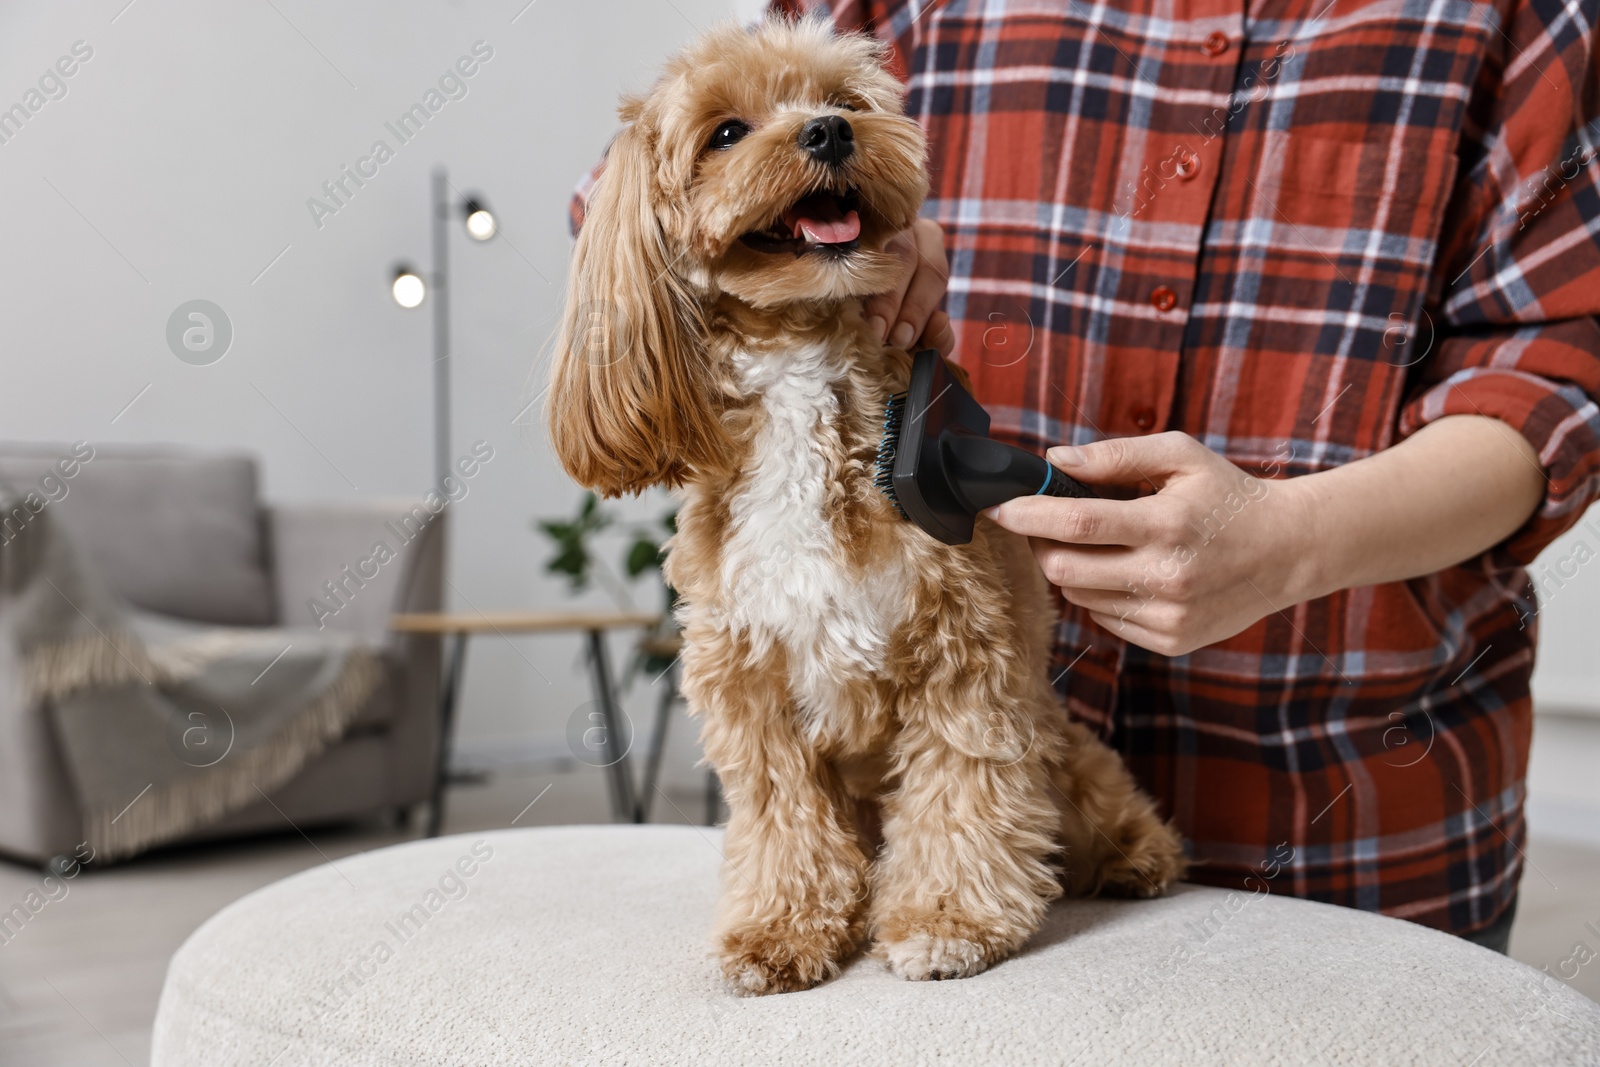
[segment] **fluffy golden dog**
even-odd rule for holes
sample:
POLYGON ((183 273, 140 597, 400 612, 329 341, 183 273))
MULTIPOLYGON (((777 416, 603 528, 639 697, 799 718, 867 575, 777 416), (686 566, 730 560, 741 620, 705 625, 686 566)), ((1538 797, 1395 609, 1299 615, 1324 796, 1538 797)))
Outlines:
POLYGON ((865 937, 894 972, 911 980, 970 976, 1019 949, 1061 892, 1155 895, 1183 871, 1179 843, 1113 752, 1067 718, 1045 675, 1053 602, 1025 541, 981 519, 970 545, 947 547, 903 519, 872 484, 885 398, 907 387, 908 354, 884 346, 863 323, 860 298, 893 287, 900 266, 884 242, 911 224, 925 195, 924 140, 874 39, 835 35, 824 23, 772 21, 751 32, 734 26, 707 34, 671 61, 650 94, 622 103, 623 130, 612 145, 577 244, 548 405, 555 450, 574 479, 609 496, 662 485, 684 489, 665 573, 681 596, 683 688, 730 806, 717 943, 724 975, 736 991, 753 994, 800 989, 829 977, 865 937))

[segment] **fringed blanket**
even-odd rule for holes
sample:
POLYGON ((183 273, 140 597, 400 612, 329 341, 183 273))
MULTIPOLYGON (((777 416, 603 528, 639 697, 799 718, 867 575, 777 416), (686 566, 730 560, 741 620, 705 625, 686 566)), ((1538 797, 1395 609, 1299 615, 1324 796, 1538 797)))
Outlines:
MULTIPOLYGON (((26 698, 49 711, 85 823, 84 834, 101 858, 116 859, 180 837, 266 796, 344 732, 371 693, 381 673, 377 656, 350 636, 324 631, 219 628, 138 614, 110 591, 47 506, 0 540, 0 638, 24 667, 26 698)), ((0 485, 0 514, 9 513, 8 491, 0 485)))

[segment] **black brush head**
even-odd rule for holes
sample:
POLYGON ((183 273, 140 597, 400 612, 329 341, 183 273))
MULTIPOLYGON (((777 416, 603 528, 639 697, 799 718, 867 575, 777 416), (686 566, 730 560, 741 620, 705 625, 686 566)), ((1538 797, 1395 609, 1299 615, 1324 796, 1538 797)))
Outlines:
POLYGON ((989 429, 989 416, 953 375, 938 351, 927 349, 914 354, 908 391, 891 397, 885 407, 885 428, 878 455, 876 484, 905 517, 944 543, 956 545, 971 542, 975 514, 966 508, 945 469, 939 440, 950 431, 983 437, 989 429))
POLYGON ((961 384, 935 350, 923 350, 914 355, 908 392, 891 396, 885 404, 884 429, 877 456, 875 483, 903 517, 947 545, 964 545, 972 540, 977 512, 1025 494, 1065 497, 1094 497, 1093 490, 1052 467, 1040 455, 988 438, 989 416, 961 384))
POLYGON ((876 459, 875 485, 887 498, 902 518, 909 518, 900 505, 895 492, 892 477, 894 460, 899 445, 907 394, 898 393, 889 397, 885 403, 883 428, 876 459))

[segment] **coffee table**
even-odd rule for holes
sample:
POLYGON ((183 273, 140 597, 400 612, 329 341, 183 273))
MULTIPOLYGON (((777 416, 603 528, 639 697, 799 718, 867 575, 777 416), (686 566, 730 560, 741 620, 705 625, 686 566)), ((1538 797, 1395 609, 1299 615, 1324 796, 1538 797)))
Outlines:
POLYGON ((390 626, 396 632, 439 635, 448 640, 448 657, 439 699, 440 738, 426 836, 438 836, 444 814, 444 794, 458 697, 469 636, 490 633, 509 638, 513 634, 581 632, 586 635, 593 691, 603 719, 609 787, 614 816, 619 821, 642 821, 619 725, 620 715, 603 636, 608 630, 655 627, 663 618, 657 613, 620 612, 505 612, 411 613, 392 616, 390 626))

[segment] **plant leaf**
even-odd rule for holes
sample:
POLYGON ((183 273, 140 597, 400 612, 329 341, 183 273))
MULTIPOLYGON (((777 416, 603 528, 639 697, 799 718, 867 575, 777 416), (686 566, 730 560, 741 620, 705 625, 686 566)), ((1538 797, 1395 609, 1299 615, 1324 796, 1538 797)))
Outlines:
POLYGON ((553 541, 557 553, 546 562, 546 572, 568 576, 572 592, 576 592, 588 587, 593 559, 589 550, 588 540, 592 535, 610 525, 612 518, 600 509, 598 497, 591 492, 586 492, 580 504, 576 518, 571 522, 549 519, 538 519, 532 524, 553 541))
POLYGON ((561 547, 560 551, 545 564, 547 573, 564 574, 569 578, 572 590, 577 591, 587 587, 590 556, 580 543, 572 542, 561 547))
POLYGON ((625 568, 629 578, 636 578, 645 571, 659 566, 661 558, 660 546, 651 540, 641 537, 633 542, 627 553, 625 561, 625 568))

